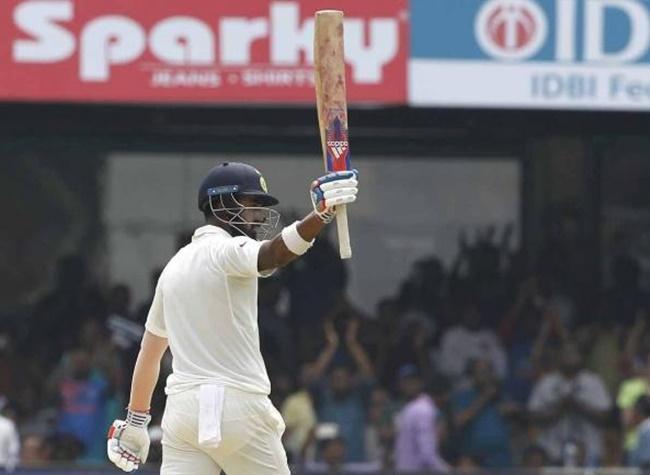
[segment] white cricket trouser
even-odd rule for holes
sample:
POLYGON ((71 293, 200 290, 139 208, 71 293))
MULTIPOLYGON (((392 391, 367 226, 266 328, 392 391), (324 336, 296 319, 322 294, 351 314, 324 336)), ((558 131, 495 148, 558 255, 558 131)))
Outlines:
POLYGON ((221 442, 216 448, 198 445, 199 388, 181 393, 168 396, 162 423, 163 435, 163 459, 160 475, 220 475, 222 468, 227 475, 283 475, 290 474, 285 451, 282 445, 281 439, 285 426, 281 416, 267 396, 249 393, 225 387, 221 425, 221 442))

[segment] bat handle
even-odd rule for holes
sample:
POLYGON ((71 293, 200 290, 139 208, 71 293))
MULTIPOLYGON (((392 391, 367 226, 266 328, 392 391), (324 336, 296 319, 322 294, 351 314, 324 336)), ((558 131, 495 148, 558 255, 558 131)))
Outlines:
POLYGON ((346 205, 337 206, 336 218, 338 237, 340 256, 341 259, 349 259, 352 255, 349 232, 347 209, 346 205))

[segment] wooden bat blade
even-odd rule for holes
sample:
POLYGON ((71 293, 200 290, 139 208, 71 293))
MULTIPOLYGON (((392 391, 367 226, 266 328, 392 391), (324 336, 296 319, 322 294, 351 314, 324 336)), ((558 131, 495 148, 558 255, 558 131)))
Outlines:
MULTIPOLYGON (((343 12, 334 10, 324 10, 316 12, 315 19, 314 54, 316 94, 319 125, 324 163, 326 171, 339 171, 351 169, 349 148, 344 53, 344 39, 343 12)), ((338 206, 336 216, 340 255, 342 259, 350 258, 352 253, 350 242, 346 206, 338 206)))

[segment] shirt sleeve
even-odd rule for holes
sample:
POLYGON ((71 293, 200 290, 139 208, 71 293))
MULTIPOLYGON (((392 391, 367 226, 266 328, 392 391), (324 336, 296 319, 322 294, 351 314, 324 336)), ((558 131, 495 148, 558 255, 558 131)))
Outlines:
POLYGON ((263 243, 245 236, 238 236, 213 244, 210 249, 211 259, 214 265, 228 275, 240 277, 269 277, 275 270, 266 271, 262 272, 258 271, 258 259, 259 251, 263 243))
POLYGON ((164 319, 163 304, 163 294, 161 282, 159 280, 145 325, 146 330, 155 335, 163 338, 167 338, 167 333, 164 319))

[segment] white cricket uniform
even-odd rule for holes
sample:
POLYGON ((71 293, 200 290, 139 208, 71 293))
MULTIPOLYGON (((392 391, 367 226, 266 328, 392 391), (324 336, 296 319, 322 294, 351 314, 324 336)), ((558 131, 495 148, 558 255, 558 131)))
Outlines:
POLYGON ((173 371, 167 381, 166 392, 168 396, 163 421, 163 461, 161 471, 162 475, 219 474, 222 468, 229 475, 273 475, 290 473, 281 440, 284 424, 280 415, 269 400, 270 384, 260 349, 257 316, 258 277, 266 277, 257 271, 258 255, 261 243, 244 236, 233 237, 217 226, 207 225, 196 229, 191 243, 180 250, 169 262, 161 275, 145 326, 150 333, 167 338, 173 358, 173 371))

